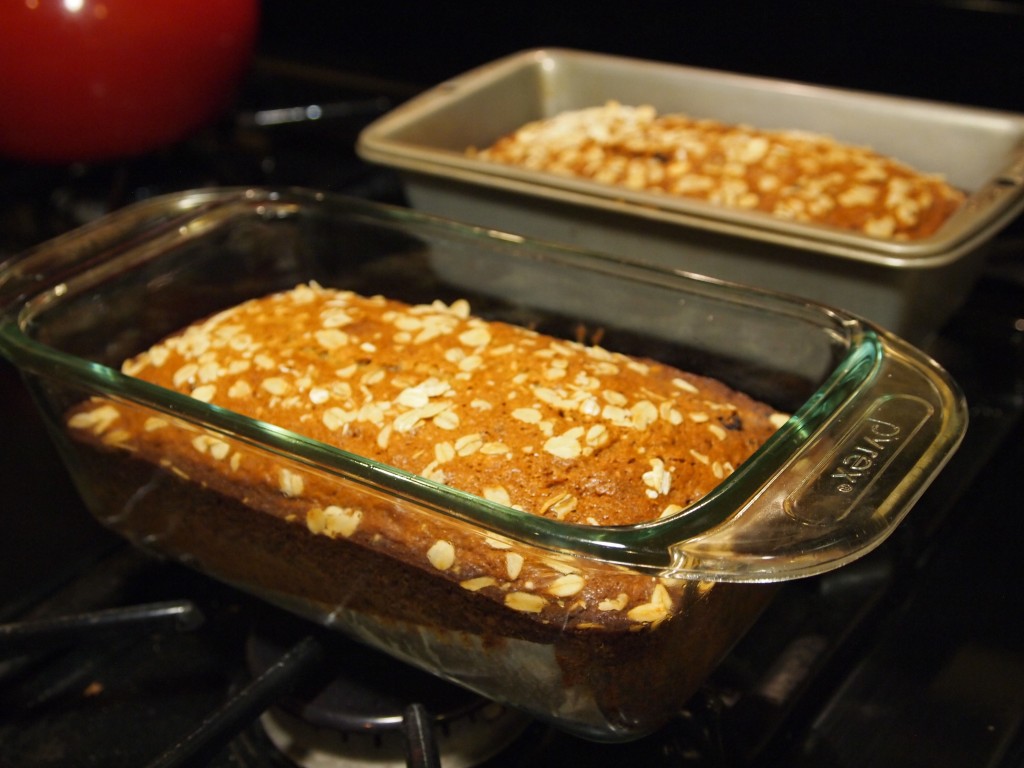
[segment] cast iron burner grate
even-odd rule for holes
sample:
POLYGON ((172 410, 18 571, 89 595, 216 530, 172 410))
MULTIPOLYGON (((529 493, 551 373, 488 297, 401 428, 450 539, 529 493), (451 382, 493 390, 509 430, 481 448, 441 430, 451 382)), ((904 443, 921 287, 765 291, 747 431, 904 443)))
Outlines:
MULTIPOLYGON (((341 716, 339 706, 347 702, 345 686, 335 678, 340 666, 329 661, 328 651, 338 654, 338 643, 301 620, 288 616, 265 617, 264 608, 234 599, 230 591, 164 563, 150 562, 132 550, 118 550, 39 606, 26 620, 0 625, 0 735, 0 765, 113 765, 145 765, 156 768, 215 764, 230 742, 275 704, 286 710, 304 700, 299 710, 321 722, 341 716), (168 578, 186 590, 205 595, 198 602, 190 599, 165 600, 115 607, 75 610, 95 602, 116 601, 146 584, 146 591, 161 592, 168 578), (205 716, 188 731, 177 725, 175 709, 168 683, 181 683, 187 711, 205 716), (249 658, 256 672, 243 675, 242 665, 229 663, 243 655, 243 627, 251 620, 265 629, 249 636, 249 658), (220 692, 201 703, 190 692, 204 688, 220 692), (289 635, 287 645, 280 645, 285 627, 289 635), (334 677, 334 683, 324 685, 325 674, 334 677), (156 738, 136 738, 143 730, 156 738), (208 684, 194 688, 197 676, 208 684)), ((445 719, 469 707, 470 697, 437 685, 440 695, 432 693, 427 676, 396 680, 392 672, 393 685, 414 695, 395 718, 383 718, 379 706, 385 698, 351 700, 350 725, 375 723, 386 728, 399 727, 407 742, 404 765, 439 766, 434 727, 427 708, 446 705, 445 719)), ((354 647, 344 651, 356 674, 387 672, 371 652, 354 647)), ((353 694, 367 692, 354 683, 353 694)))

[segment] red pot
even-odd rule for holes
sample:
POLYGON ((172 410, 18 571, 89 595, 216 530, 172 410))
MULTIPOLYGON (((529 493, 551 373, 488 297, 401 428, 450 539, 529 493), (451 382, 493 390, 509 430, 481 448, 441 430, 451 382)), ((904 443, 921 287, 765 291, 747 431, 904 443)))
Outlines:
POLYGON ((227 104, 252 55, 258 23, 258 0, 5 0, 0 3, 0 154, 28 161, 45 162, 91 161, 141 153, 178 140, 213 119, 227 104))

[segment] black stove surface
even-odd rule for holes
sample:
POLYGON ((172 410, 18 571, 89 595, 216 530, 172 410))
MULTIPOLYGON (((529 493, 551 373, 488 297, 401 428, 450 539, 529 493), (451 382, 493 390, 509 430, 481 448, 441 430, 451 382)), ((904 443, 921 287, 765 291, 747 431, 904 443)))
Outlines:
MULTIPOLYGON (((1024 464, 1024 227, 1018 220, 1000 239, 990 268, 972 298, 929 349, 962 383, 971 405, 971 425, 963 446, 894 536, 871 555, 832 574, 786 585, 765 614, 690 703, 664 730, 634 743, 604 746, 569 737, 541 723, 524 722, 462 692, 399 677, 407 672, 371 653, 361 657, 353 687, 399 715, 367 738, 374 761, 391 749, 401 764, 461 764, 446 748, 468 721, 500 721, 499 743, 476 753, 482 766, 611 765, 721 767, 907 766, 1005 768, 1024 765, 1024 655, 1016 605, 1024 580, 1016 552, 1021 527, 1018 473, 1024 464)), ((84 511, 13 369, 0 362, 0 420, 6 445, 0 473, 4 491, 0 523, 0 766, 292 766, 259 713, 301 711, 347 672, 331 663, 344 641, 172 563, 156 560, 106 533, 84 511), (259 640, 267 626, 275 627, 270 644, 259 640)), ((391 174, 367 167, 352 155, 352 142, 364 122, 413 92, 411 87, 261 60, 234 113, 192 140, 152 155, 104 165, 42 169, 0 165, 0 260, 122 205, 157 193, 216 184, 300 184, 402 205, 400 188, 391 174), (268 110, 310 103, 336 105, 329 119, 266 124, 268 110)))

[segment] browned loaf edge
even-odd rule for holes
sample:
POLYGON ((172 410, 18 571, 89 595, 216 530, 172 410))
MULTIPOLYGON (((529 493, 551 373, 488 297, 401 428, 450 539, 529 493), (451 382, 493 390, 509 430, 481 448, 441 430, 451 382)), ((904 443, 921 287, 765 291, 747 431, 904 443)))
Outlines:
POLYGON ((736 209, 758 211, 784 219, 830 226, 879 238, 902 241, 919 240, 934 234, 964 202, 966 196, 937 174, 927 174, 866 147, 845 144, 828 136, 799 131, 774 131, 675 114, 659 114, 650 106, 625 106, 613 101, 601 106, 565 112, 523 126, 483 149, 469 148, 466 153, 480 159, 658 193, 697 199, 736 209))
MULTIPOLYGON (((559 692, 548 688, 552 671, 568 699, 591 704, 608 723, 642 734, 656 727, 681 708, 775 594, 773 586, 661 581, 635 573, 602 574, 582 565, 579 570, 591 577, 606 575, 601 587, 632 596, 635 605, 648 598, 653 585, 662 584, 671 606, 661 618, 645 623, 577 623, 512 610, 444 579, 428 576, 422 564, 413 564, 353 538, 312 537, 303 527, 271 514, 254 515, 251 505, 119 451, 89 451, 83 471, 118 481, 95 485, 101 495, 91 500, 98 509, 111 510, 105 522, 142 547, 179 558, 198 569, 332 626, 339 608, 338 628, 349 629, 347 621, 355 622, 357 637, 367 615, 373 636, 384 634, 400 647, 404 637, 428 635, 428 642, 461 648, 488 677, 481 693, 501 699, 507 686, 513 704, 560 715, 559 692), (508 642, 523 641, 552 648, 553 658, 509 671, 508 642), (529 699, 522 691, 537 690, 529 699)), ((555 582, 561 573, 552 569, 543 575, 547 583, 555 582)), ((583 721, 592 719, 584 703, 583 721)), ((445 534, 459 541, 450 527, 445 534)))
MULTIPOLYGON (((525 511, 583 525, 626 524, 659 518, 703 496, 765 441, 779 423, 779 414, 718 382, 662 366, 472 317, 461 303, 415 306, 308 285, 241 305, 192 326, 123 364, 127 373, 525 511)), ((439 515, 410 509, 408 504, 314 470, 289 465, 265 451, 127 404, 95 399, 75 407, 67 419, 72 436, 101 450, 88 453, 92 475, 110 478, 92 503, 128 537, 183 557, 225 579, 312 603, 327 613, 335 606, 375 615, 382 621, 407 622, 469 633, 493 645, 513 637, 556 645, 566 683, 594 688, 603 708, 627 720, 653 704, 631 684, 640 664, 671 678, 655 684, 674 701, 687 694, 766 599, 765 588, 680 581, 540 550, 439 515)))

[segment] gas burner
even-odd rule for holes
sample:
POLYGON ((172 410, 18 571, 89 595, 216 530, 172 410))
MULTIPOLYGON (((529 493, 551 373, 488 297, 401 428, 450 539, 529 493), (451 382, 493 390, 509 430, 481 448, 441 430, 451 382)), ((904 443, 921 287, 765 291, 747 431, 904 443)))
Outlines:
POLYGON ((520 735, 528 723, 524 715, 501 705, 491 702, 481 702, 480 709, 444 723, 425 714, 411 716, 426 718, 427 728, 436 728, 436 758, 422 752, 410 756, 410 744, 404 727, 375 725, 367 729, 355 731, 339 731, 311 725, 279 708, 267 712, 259 719, 268 738, 280 752, 297 766, 304 768, 383 768, 418 765, 430 766, 439 764, 445 768, 473 768, 481 765, 500 753, 520 735))
POLYGON ((316 674, 260 717, 260 724, 267 738, 293 765, 309 768, 415 766, 443 766, 447 768, 472 768, 483 764, 514 742, 532 722, 527 715, 440 679, 340 635, 279 616, 273 621, 257 621, 246 642, 247 663, 251 672, 259 675, 279 659, 296 631, 311 631, 324 648, 325 666, 322 674, 316 674))

